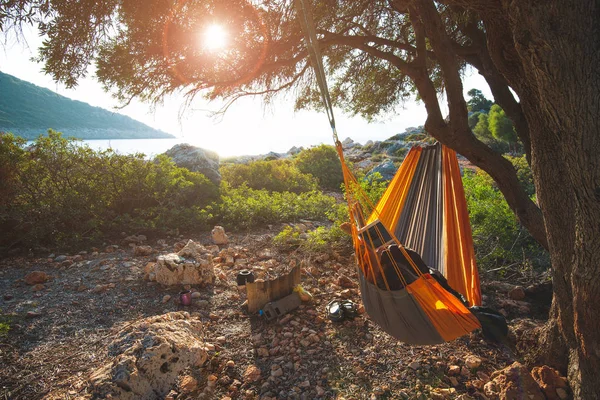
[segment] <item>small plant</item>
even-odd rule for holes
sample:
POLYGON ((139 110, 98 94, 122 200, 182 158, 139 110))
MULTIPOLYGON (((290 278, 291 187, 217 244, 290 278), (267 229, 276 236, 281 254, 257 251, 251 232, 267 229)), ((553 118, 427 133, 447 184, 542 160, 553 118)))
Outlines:
POLYGON ((11 328, 10 325, 11 321, 9 317, 8 316, 0 315, 0 337, 2 337, 7 336, 11 328))

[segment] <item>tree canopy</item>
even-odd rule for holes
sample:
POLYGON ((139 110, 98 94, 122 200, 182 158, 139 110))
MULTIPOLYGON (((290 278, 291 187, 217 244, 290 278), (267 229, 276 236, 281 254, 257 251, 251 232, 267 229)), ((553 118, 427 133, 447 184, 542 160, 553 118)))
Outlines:
MULTIPOLYGON (((600 291, 594 268, 600 263, 600 237, 597 230, 600 213, 600 123, 596 116, 600 108, 600 96, 597 89, 600 78, 600 30, 598 26, 600 5, 594 0, 524 0, 517 2, 490 0, 409 0, 305 1, 313 16, 334 103, 349 113, 371 118, 387 112, 396 112, 404 100, 417 96, 427 108, 426 131, 482 168, 495 180, 512 210, 537 240, 551 251, 555 298, 548 336, 555 365, 565 370, 568 363, 576 373, 569 377, 576 398, 594 398, 600 389, 596 376, 600 363, 600 356, 594 350, 600 341, 593 293, 600 291), (468 105, 464 97, 461 74, 468 67, 474 68, 487 81, 496 102, 511 120, 533 170, 538 206, 520 185, 513 165, 476 137, 468 125, 468 105)), ((72 87, 94 61, 98 79, 124 103, 135 97, 154 102, 175 91, 233 100, 241 96, 260 95, 268 102, 281 89, 294 92, 298 107, 318 106, 319 97, 293 2, 281 0, 239 1, 112 0, 107 2, 55 0, 7 0, 0 5, 0 30, 5 31, 22 23, 35 23, 46 38, 38 56, 48 74, 72 87), (217 53, 197 44, 198 33, 217 20, 230 32, 231 46, 217 53)))
POLYGON ((467 106, 469 111, 476 112, 489 112, 491 107, 493 103, 492 101, 487 99, 479 89, 474 89, 468 90, 467 95, 471 97, 467 102, 467 106))

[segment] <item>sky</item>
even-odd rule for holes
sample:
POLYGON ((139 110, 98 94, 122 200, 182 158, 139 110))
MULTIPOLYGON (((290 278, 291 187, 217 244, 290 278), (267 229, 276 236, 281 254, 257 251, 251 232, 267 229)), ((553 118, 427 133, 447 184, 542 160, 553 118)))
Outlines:
MULTIPOLYGON (((118 102, 102 89, 101 85, 94 79, 93 71, 73 89, 68 89, 54 81, 42 72, 42 65, 31 60, 42 40, 30 27, 24 31, 25 38, 5 37, 0 45, 0 71, 53 91, 66 97, 123 114, 175 136, 186 142, 215 151, 222 156, 265 154, 270 151, 285 152, 294 146, 308 147, 322 143, 333 144, 332 133, 325 113, 312 111, 293 111, 293 99, 284 97, 265 107, 259 97, 241 99, 234 103, 223 116, 215 117, 209 115, 220 108, 221 102, 210 103, 199 98, 188 108, 182 111, 183 96, 172 96, 164 100, 164 104, 153 109, 150 105, 136 101, 121 109, 116 109, 118 102)), ((379 121, 370 123, 359 117, 350 117, 335 109, 337 129, 340 139, 350 138, 356 142, 364 144, 369 140, 384 140, 411 127, 416 127, 424 124, 426 117, 424 105, 409 101, 403 108, 398 108, 393 116, 384 117, 379 121)), ((478 88, 490 99, 490 93, 484 80, 476 74, 470 74, 464 81, 465 92, 472 88, 478 88)))

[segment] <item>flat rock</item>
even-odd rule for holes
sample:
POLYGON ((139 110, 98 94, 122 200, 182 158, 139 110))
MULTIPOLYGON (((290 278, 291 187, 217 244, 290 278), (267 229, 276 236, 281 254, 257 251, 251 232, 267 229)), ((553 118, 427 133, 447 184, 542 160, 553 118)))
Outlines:
MULTIPOLYGON (((110 362, 93 371, 89 379, 93 396, 97 398, 117 398, 123 400, 145 399, 165 397, 178 381, 180 375, 184 370, 201 366, 208 358, 202 339, 202 325, 198 320, 190 319, 188 313, 180 312, 173 312, 166 314, 142 319, 121 331, 108 347, 110 362)), ((191 386, 192 380, 187 381, 191 386)))
POLYGON ((49 275, 42 271, 33 271, 25 276, 24 279, 25 283, 29 285, 43 284, 52 278, 49 275))

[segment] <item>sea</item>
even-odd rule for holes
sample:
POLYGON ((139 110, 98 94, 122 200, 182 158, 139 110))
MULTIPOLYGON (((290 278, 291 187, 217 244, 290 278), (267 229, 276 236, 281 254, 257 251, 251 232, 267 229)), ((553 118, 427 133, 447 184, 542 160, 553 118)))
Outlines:
MULTIPOLYGON (((271 148, 265 143, 256 143, 256 146, 233 146, 231 142, 226 146, 210 146, 210 143, 199 143, 187 138, 166 138, 160 139, 152 138, 150 139, 112 139, 78 140, 82 145, 86 145, 95 150, 101 150, 112 149, 121 154, 128 154, 143 153, 147 158, 151 158, 157 155, 165 152, 178 144, 186 143, 209 150, 216 152, 220 158, 266 154, 272 151, 279 153, 286 153, 292 146, 291 142, 279 146, 279 148, 271 148)), ((28 145, 33 143, 33 141, 27 141, 28 145)))

